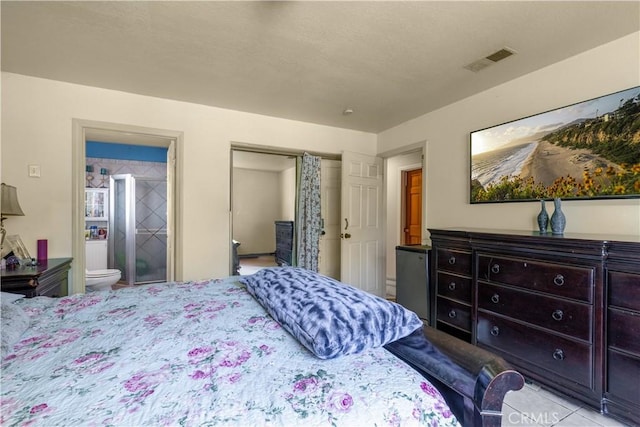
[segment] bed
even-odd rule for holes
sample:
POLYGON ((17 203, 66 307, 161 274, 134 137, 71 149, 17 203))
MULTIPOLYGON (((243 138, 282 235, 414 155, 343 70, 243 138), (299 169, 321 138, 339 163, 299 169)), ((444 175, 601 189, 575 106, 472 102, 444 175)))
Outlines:
POLYGON ((447 337, 422 325, 417 316, 399 306, 306 270, 287 267, 262 270, 254 275, 208 280, 157 284, 57 298, 16 298, 2 294, 1 426, 95 426, 161 426, 283 426, 428 425, 433 426, 500 425, 500 410, 505 392, 520 389, 522 377, 500 359, 470 345, 447 337))

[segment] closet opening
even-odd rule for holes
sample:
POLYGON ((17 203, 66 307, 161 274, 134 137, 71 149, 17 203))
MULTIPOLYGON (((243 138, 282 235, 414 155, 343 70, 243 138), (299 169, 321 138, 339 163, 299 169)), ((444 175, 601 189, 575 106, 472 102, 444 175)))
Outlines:
MULTIPOLYGON (((304 153, 263 147, 235 145, 231 149, 231 164, 230 237, 232 254, 230 268, 231 274, 244 275, 251 274, 265 267, 296 265, 296 209, 300 168, 299 163, 304 153)), ((340 249, 339 226, 333 228, 332 223, 339 225, 340 207, 340 156, 310 153, 321 157, 321 201, 322 231, 319 244, 318 269, 320 273, 339 278, 340 268, 340 249)))
POLYGON ((232 275, 245 275, 252 274, 262 268, 280 265, 292 265, 293 247, 293 227, 295 219, 296 172, 296 160, 295 156, 234 150, 232 154, 231 180, 232 184, 232 246, 233 254, 232 275))

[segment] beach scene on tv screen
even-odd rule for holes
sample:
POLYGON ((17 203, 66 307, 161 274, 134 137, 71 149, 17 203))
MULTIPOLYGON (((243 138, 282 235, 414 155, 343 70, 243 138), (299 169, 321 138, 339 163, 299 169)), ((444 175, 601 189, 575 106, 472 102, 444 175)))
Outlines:
POLYGON ((515 201, 558 198, 568 199, 573 198, 640 197, 640 86, 471 133, 471 202, 515 201))

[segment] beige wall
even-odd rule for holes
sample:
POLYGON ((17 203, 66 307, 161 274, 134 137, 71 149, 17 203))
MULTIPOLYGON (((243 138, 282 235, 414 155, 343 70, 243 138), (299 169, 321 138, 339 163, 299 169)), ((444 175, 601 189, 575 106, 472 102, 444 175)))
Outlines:
MULTIPOLYGON (((3 182, 17 186, 21 205, 27 216, 9 218, 4 222, 10 234, 20 234, 29 251, 35 254, 36 239, 49 239, 49 256, 54 257, 71 256, 72 148, 72 119, 93 120, 184 132, 184 141, 178 152, 182 159, 179 201, 183 248, 181 259, 184 280, 226 276, 229 271, 229 215, 230 143, 236 142, 340 154, 344 150, 370 154, 394 151, 427 140, 426 167, 425 227, 488 227, 502 229, 535 229, 535 216, 540 206, 534 202, 470 205, 468 192, 469 132, 631 87, 640 84, 640 33, 636 33, 486 91, 410 121, 377 135, 102 89, 2 72, 2 118, 1 174, 3 182), (28 178, 27 169, 30 164, 41 165, 41 178, 28 178)), ((640 199, 600 201, 567 201, 562 205, 568 220, 566 232, 598 232, 640 235, 640 199)))
POLYGON ((371 154, 376 153, 376 134, 347 130, 126 93, 36 78, 9 73, 2 73, 1 157, 3 182, 17 186, 25 217, 11 217, 4 222, 10 234, 19 234, 31 253, 36 254, 36 239, 49 239, 49 257, 67 257, 72 255, 71 229, 72 225, 72 119, 93 120, 184 132, 183 146, 177 150, 182 159, 181 174, 176 178, 179 182, 179 227, 182 231, 181 269, 185 280, 225 276, 229 274, 230 256, 229 236, 230 144, 234 142, 257 144, 296 150, 311 150, 340 154, 344 149, 371 154), (41 165, 41 178, 30 178, 27 173, 29 164, 41 165))
MULTIPOLYGON (((386 152, 420 141, 427 141, 428 149, 426 156, 426 197, 423 202, 426 210, 426 227, 482 227, 502 229, 537 230, 535 219, 540 207, 538 202, 530 202, 470 205, 469 200, 469 132, 640 85, 640 32, 631 35, 519 78, 410 121, 379 134, 379 152, 386 152)), ((563 210, 567 218, 566 233, 596 233, 640 235, 640 199, 620 199, 616 200, 563 201, 563 210)))
POLYGON ((296 171, 295 160, 292 159, 293 166, 280 172, 279 176, 281 191, 281 200, 279 220, 283 220, 294 221, 295 219, 296 180, 296 171))
POLYGON ((280 172, 233 168, 233 238, 242 244, 238 248, 238 254, 247 254, 270 253, 275 251, 275 230, 274 221, 280 219, 282 192, 280 184, 280 172))

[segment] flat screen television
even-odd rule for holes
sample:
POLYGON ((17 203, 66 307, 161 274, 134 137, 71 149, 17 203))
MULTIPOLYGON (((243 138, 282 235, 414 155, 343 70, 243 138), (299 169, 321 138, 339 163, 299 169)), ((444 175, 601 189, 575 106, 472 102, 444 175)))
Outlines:
POLYGON ((569 199, 640 198, 640 86, 476 131, 470 132, 470 203, 481 203, 527 201, 556 198, 569 199))

